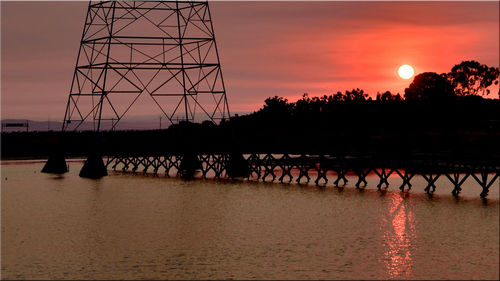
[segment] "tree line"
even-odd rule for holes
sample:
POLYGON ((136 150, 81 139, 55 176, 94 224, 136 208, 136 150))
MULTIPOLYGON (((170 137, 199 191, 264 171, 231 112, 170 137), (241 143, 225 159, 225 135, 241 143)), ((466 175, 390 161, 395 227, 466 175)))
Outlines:
MULTIPOLYGON (((274 111, 277 113, 284 110, 294 110, 301 111, 307 108, 311 110, 320 109, 331 104, 342 103, 393 102, 399 103, 406 102, 440 103, 444 102, 480 100, 491 94, 490 86, 499 84, 499 68, 489 67, 476 61, 464 61, 454 66, 449 73, 424 72, 415 76, 412 83, 405 89, 403 97, 400 93, 394 94, 389 91, 381 92, 377 93, 376 98, 372 99, 364 90, 358 88, 319 97, 310 97, 307 93, 303 94, 302 98, 295 102, 290 102, 285 98, 276 96, 266 99, 262 111, 274 111)), ((500 98, 500 90, 497 97, 500 98)))

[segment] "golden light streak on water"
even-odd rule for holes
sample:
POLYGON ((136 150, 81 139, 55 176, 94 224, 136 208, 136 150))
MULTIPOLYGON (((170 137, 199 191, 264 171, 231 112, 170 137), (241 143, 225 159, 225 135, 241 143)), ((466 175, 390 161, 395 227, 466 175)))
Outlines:
POLYGON ((405 194, 401 196, 395 196, 391 197, 391 203, 388 212, 382 220, 387 224, 383 239, 386 243, 385 261, 388 275, 389 275, 391 279, 404 279, 409 278, 412 274, 412 267, 413 267, 411 250, 412 244, 415 240, 416 236, 414 227, 415 223, 411 208, 407 205, 411 203, 404 199, 405 194))

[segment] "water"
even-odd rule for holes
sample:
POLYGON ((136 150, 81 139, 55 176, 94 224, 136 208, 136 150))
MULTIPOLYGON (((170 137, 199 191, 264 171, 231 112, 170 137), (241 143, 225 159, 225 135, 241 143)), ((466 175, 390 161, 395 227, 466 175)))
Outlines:
POLYGON ((238 182, 205 180, 185 181, 179 179, 119 173, 97 180, 78 178, 80 163, 70 163, 70 173, 60 177, 40 173, 43 162, 10 161, 2 163, 1 197, 2 221, 2 279, 292 279, 499 279, 499 214, 498 183, 493 184, 487 201, 479 199, 480 189, 468 181, 459 200, 450 196, 451 186, 438 182, 436 194, 431 198, 423 193, 417 180, 410 194, 401 194, 395 184, 383 192, 375 190, 376 178, 370 177, 368 189, 359 191, 352 187, 354 179, 343 189, 243 181, 238 182))

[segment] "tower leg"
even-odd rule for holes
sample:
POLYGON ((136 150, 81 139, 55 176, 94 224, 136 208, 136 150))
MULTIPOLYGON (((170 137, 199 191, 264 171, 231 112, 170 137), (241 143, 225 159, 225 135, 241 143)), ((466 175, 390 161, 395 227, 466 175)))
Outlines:
POLYGON ((232 178, 239 177, 245 177, 249 176, 250 172, 248 161, 245 159, 241 153, 231 153, 229 156, 229 161, 227 165, 227 172, 228 176, 232 178))
POLYGON ((196 153, 192 152, 184 152, 182 156, 182 158, 181 163, 180 163, 178 172, 181 176, 182 178, 187 179, 193 178, 196 172, 197 171, 202 169, 202 165, 196 153))
POLYGON ((65 150, 64 145, 64 141, 61 139, 56 139, 56 141, 51 145, 49 157, 47 161, 41 171, 42 173, 61 174, 68 172, 68 167, 64 157, 65 153, 63 153, 65 150))
POLYGON ((107 171, 106 166, 105 166, 101 156, 99 153, 93 152, 95 153, 91 153, 85 162, 81 170, 80 171, 79 176, 85 178, 97 179, 108 175, 107 171))
POLYGON ((41 171, 43 173, 47 173, 60 174, 67 173, 69 169, 65 160, 65 158, 62 153, 55 153, 51 155, 50 156, 41 171))

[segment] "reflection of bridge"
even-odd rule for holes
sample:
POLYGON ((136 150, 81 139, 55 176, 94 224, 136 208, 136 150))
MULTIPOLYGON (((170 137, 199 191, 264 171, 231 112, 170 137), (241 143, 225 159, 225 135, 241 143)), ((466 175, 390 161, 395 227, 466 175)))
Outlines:
POLYGON ((249 179, 289 182, 293 181, 292 170, 299 174, 295 181, 299 183, 309 182, 312 176, 316 185, 324 185, 328 183, 327 173, 333 173, 337 176, 333 184, 338 186, 347 182, 346 173, 354 173, 357 177, 356 188, 367 185, 366 177, 371 171, 379 177, 378 189, 389 186, 388 178, 392 175, 398 175, 404 183, 399 187, 403 192, 405 187, 412 188, 411 180, 416 176, 420 176, 428 183, 424 190, 428 193, 434 192, 436 188, 436 182, 441 176, 446 178, 455 186, 451 194, 456 195, 460 192, 465 181, 471 176, 482 188, 481 197, 486 197, 490 188, 500 175, 500 166, 485 162, 480 163, 463 160, 450 161, 450 160, 443 161, 420 159, 410 161, 381 159, 362 157, 336 157, 329 155, 321 155, 257 154, 248 154, 243 157, 234 154, 215 153, 195 155, 170 154, 150 156, 146 155, 124 155, 108 156, 106 166, 115 170, 151 172, 157 174, 163 172, 167 175, 178 174, 192 174, 196 171, 200 171, 200 176, 204 178, 231 178, 237 176, 243 176, 249 179))

